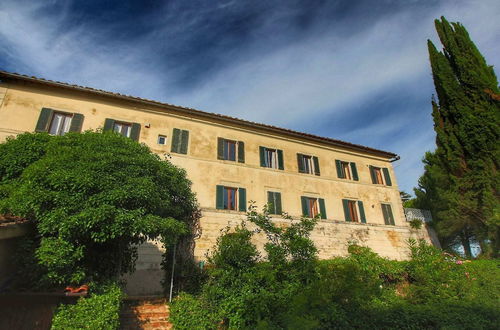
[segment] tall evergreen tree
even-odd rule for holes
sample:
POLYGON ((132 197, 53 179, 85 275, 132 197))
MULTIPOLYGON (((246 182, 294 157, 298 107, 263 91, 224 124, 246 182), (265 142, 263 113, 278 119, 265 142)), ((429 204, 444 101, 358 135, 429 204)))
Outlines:
POLYGON ((427 153, 425 160, 425 172, 415 192, 420 204, 426 204, 432 210, 440 237, 449 243, 459 240, 464 247, 465 253, 470 256, 470 240, 473 239, 479 243, 483 252, 497 257, 500 240, 499 220, 500 202, 498 189, 500 180, 498 172, 500 151, 500 96, 497 78, 492 67, 487 65, 485 60, 470 38, 465 28, 459 23, 450 23, 443 17, 435 22, 436 29, 443 47, 443 51, 438 51, 432 42, 428 40, 428 48, 437 98, 432 100, 433 114, 437 148, 434 153, 427 153))

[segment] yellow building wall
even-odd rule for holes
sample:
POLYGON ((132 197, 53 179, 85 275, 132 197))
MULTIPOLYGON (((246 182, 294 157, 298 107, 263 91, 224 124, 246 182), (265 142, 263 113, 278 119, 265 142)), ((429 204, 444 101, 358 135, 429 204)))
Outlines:
MULTIPOLYGON (((283 211, 293 216, 302 214, 300 196, 324 198, 328 219, 320 221, 313 237, 318 244, 322 258, 346 254, 346 242, 340 242, 356 231, 366 229, 374 234, 363 240, 357 239, 360 243, 371 247, 383 255, 402 260, 407 256, 406 238, 423 234, 413 233, 405 219, 394 170, 388 159, 325 144, 314 143, 281 135, 274 135, 236 125, 230 126, 226 123, 208 120, 194 115, 188 117, 168 108, 160 110, 152 106, 136 107, 133 103, 80 93, 75 91, 38 86, 4 85, 0 86, 0 142, 8 136, 34 131, 41 109, 45 107, 84 115, 83 130, 94 130, 103 127, 106 117, 120 121, 141 123, 140 142, 146 143, 155 153, 168 156, 172 163, 186 169, 204 216, 201 220, 202 230, 206 230, 197 244, 194 254, 202 260, 207 249, 212 247, 220 229, 244 213, 216 210, 216 185, 223 185, 246 188, 247 201, 253 200, 260 209, 267 203, 267 191, 281 192, 283 211), (245 164, 217 159, 217 137, 245 142, 245 164), (363 201, 367 224, 345 223, 342 199, 355 199, 363 201), (284 170, 273 169, 260 167, 259 146, 281 149, 284 155, 284 170), (189 142, 187 156, 170 152, 172 132, 174 128, 189 130, 189 142), (303 174, 298 172, 297 153, 318 156, 322 175, 303 174), (335 159, 356 163, 360 181, 355 181, 337 178, 335 159), (369 169, 370 165, 389 168, 393 186, 372 185, 369 169), (380 203, 390 203, 395 220, 395 226, 385 226, 380 203), (167 136, 167 145, 157 145, 158 134, 167 136), (343 247, 332 248, 332 242, 343 247)), ((429 239, 428 235, 424 233, 423 238, 429 239)))

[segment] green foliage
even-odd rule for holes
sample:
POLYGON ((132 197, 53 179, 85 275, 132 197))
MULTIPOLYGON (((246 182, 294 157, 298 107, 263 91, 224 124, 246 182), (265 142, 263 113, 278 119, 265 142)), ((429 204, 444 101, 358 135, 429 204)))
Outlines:
POLYGON ((443 52, 438 51, 432 42, 428 41, 429 54, 438 101, 432 100, 434 124, 437 148, 433 153, 427 153, 424 160, 425 172, 419 181, 419 185, 415 192, 417 199, 416 204, 431 210, 443 246, 449 247, 462 243, 467 257, 471 257, 470 241, 475 241, 479 243, 484 254, 497 256, 500 245, 500 201, 498 190, 500 179, 498 160, 500 155, 500 107, 498 82, 492 67, 488 65, 470 38, 465 28, 459 23, 449 23, 443 16, 441 21, 436 20, 436 29, 443 47, 443 52))
POLYGON ((245 270, 255 265, 259 255, 255 246, 250 241, 253 233, 247 229, 244 223, 242 225, 237 227, 234 232, 229 232, 230 228, 226 227, 222 232, 222 235, 218 237, 216 244, 217 248, 212 255, 208 257, 208 261, 216 267, 223 270, 233 270, 231 269, 245 270))
POLYGON ((81 297, 75 305, 62 305, 58 308, 52 321, 52 330, 63 329, 93 329, 98 330, 102 329, 109 330, 118 329, 119 325, 119 316, 122 293, 120 288, 115 284, 109 284, 98 289, 96 293, 91 294, 88 298, 81 297))
MULTIPOLYGON (((258 255, 255 245, 251 244, 252 233, 244 222, 233 231, 224 230, 209 258, 207 282, 203 285, 199 296, 180 295, 174 302, 171 312, 171 320, 176 328, 185 329, 198 326, 202 328, 261 328, 282 326, 289 301, 309 282, 315 277, 316 250, 308 235, 318 220, 304 218, 299 221, 294 221, 285 228, 276 226, 271 219, 266 209, 261 215, 255 211, 255 207, 251 206, 246 220, 256 225, 269 239, 265 247, 267 254, 267 260, 258 255), (206 310, 200 312, 198 308, 206 310), (185 312, 186 307, 189 311, 185 312)), ((285 219, 291 220, 286 214, 285 219)))
POLYGON ((182 293, 176 298, 175 303, 171 305, 169 321, 173 324, 175 324, 175 329, 184 330, 192 330, 217 329, 218 327, 219 319, 215 313, 213 308, 203 300, 186 293, 182 293))
POLYGON ((45 266, 48 270, 46 274, 43 274, 43 282, 59 284, 72 283, 80 283, 84 278, 84 270, 79 263, 84 255, 82 246, 75 246, 70 242, 57 238, 48 237, 42 239, 39 247, 36 251, 35 254, 39 263, 45 266))
POLYGON ((70 133, 63 136, 50 136, 44 133, 23 134, 0 145, 0 212, 23 217, 35 222, 40 239, 35 255, 45 275, 41 279, 55 285, 113 278, 133 268, 136 255, 135 245, 143 242, 147 239, 162 239, 165 244, 171 244, 181 235, 187 233, 188 224, 196 213, 196 203, 184 170, 178 168, 167 161, 162 160, 145 146, 114 133, 102 133, 86 132, 82 134, 70 133))
MULTIPOLYGON (((349 256, 320 261, 313 258, 301 265, 309 270, 298 270, 288 266, 294 265, 290 255, 276 264, 269 260, 251 264, 242 263, 243 268, 230 268, 224 262, 224 270, 213 264, 208 281, 204 285, 201 293, 196 296, 181 294, 172 305, 171 320, 176 328, 183 329, 243 329, 423 329, 436 328, 495 329, 500 320, 498 306, 500 295, 500 262, 492 260, 465 261, 437 249, 421 241, 410 241, 411 257, 410 261, 395 261, 382 258, 368 248, 351 244, 348 249, 349 256), (310 274, 308 281, 304 281, 303 274, 310 274)), ((260 230, 267 232, 273 246, 278 242, 271 233, 278 232, 273 224, 266 220, 266 214, 255 214, 250 212, 248 216, 258 220, 260 230)), ((250 237, 247 232, 244 236, 245 245, 249 243, 250 237)), ((234 244, 224 248, 231 248, 239 249, 234 244)))
POLYGON ((421 229, 423 224, 422 220, 418 219, 413 219, 409 221, 410 225, 410 227, 417 230, 421 229))

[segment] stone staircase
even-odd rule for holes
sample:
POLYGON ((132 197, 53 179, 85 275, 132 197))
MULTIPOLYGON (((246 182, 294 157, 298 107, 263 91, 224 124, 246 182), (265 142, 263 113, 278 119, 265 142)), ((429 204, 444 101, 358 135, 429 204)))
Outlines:
POLYGON ((154 330, 172 329, 174 327, 168 322, 169 310, 165 298, 138 298, 136 299, 130 298, 124 301, 120 316, 120 329, 129 330, 135 329, 154 330))

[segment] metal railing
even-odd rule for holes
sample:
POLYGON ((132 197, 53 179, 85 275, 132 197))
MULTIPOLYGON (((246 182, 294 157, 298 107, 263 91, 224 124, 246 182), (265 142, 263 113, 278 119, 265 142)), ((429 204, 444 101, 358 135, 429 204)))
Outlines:
POLYGON ((410 221, 416 219, 420 220, 423 222, 431 222, 432 220, 432 216, 430 211, 428 210, 412 208, 404 208, 405 216, 407 221, 410 221))

